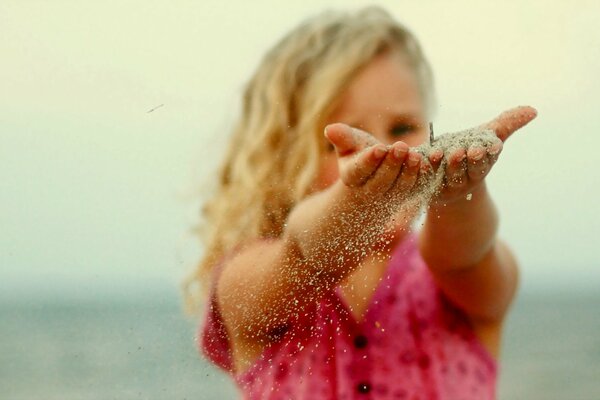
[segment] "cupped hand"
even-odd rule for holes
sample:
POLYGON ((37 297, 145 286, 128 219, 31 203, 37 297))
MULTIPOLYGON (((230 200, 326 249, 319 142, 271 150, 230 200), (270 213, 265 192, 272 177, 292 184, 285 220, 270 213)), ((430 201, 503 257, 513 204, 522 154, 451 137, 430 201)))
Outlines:
POLYGON ((340 180, 348 187, 355 188, 354 192, 361 198, 370 198, 382 196, 400 196, 411 191, 414 187, 423 166, 421 154, 415 151, 411 151, 406 143, 399 141, 387 146, 368 133, 341 123, 327 125, 324 136, 333 144, 337 155, 340 180))
MULTIPOLYGON (((505 111, 491 121, 473 129, 480 130, 492 130, 499 140, 485 147, 480 145, 473 145, 467 148, 463 147, 456 149, 447 156, 443 186, 438 196, 434 199, 434 203, 446 203, 461 199, 469 199, 468 195, 478 189, 493 167, 502 151, 504 142, 516 131, 527 124, 536 117, 537 112, 534 108, 527 106, 522 106, 505 111)), ((432 160, 433 168, 437 169, 442 161, 432 160)))

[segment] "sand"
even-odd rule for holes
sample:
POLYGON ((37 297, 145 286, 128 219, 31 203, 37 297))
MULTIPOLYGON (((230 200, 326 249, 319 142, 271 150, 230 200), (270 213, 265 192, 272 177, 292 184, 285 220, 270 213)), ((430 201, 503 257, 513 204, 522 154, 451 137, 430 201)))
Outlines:
MULTIPOLYGON (((411 151, 418 151, 423 157, 422 163, 428 164, 427 172, 421 172, 416 185, 416 189, 403 198, 400 208, 407 211, 417 209, 424 210, 435 196, 439 194, 444 184, 444 177, 449 158, 453 152, 461 148, 467 150, 473 146, 488 149, 501 141, 491 129, 474 128, 457 132, 444 134, 434 139, 433 143, 427 142, 417 147, 411 148, 411 151), (429 156, 440 149, 444 153, 438 171, 434 171, 429 161, 429 156)), ((389 207, 398 207, 398 203, 386 205, 389 207)), ((465 199, 470 200, 471 196, 467 195, 465 199)))
MULTIPOLYGON (((491 129, 472 128, 467 130, 440 135, 430 145, 429 141, 417 147, 411 148, 411 151, 416 151, 422 154, 423 158, 422 163, 428 164, 429 168, 424 168, 427 172, 421 171, 415 187, 410 192, 388 201, 380 201, 365 217, 365 226, 369 226, 368 220, 374 220, 387 221, 383 224, 375 225, 362 231, 358 243, 368 243, 381 236, 385 231, 393 232, 397 224, 403 225, 408 228, 419 214, 428 210, 432 199, 439 194, 445 182, 445 173, 449 158, 457 150, 461 148, 467 150, 471 147, 482 147, 487 151, 493 146, 502 142, 491 129), (444 156, 435 172, 429 161, 429 156, 440 149, 444 156)), ((472 197, 467 193, 464 198, 471 201, 472 197)))

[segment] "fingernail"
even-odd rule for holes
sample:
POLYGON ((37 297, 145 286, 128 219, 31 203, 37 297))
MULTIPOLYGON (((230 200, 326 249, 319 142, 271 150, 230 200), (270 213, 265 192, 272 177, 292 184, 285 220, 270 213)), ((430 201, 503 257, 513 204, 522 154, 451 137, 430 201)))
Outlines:
POLYGON ((404 156, 405 152, 405 150, 397 148, 395 148, 393 153, 395 157, 395 158, 400 159, 404 156))
POLYGON ((478 161, 482 159, 484 155, 484 153, 481 149, 477 149, 473 151, 472 156, 471 158, 476 161, 478 161))
POLYGON ((387 151, 385 148, 380 147, 376 147, 374 151, 374 153, 375 157, 379 159, 384 157, 387 151))
POLYGON ((417 154, 415 153, 410 153, 408 159, 408 165, 411 167, 413 167, 417 165, 419 160, 417 154))

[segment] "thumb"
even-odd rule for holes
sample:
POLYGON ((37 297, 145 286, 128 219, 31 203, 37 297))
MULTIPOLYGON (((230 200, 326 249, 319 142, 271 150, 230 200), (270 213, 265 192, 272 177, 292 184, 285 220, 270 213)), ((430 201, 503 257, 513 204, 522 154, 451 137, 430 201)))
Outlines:
POLYGON ((339 156, 344 156, 361 150, 364 148, 378 143, 378 141, 369 134, 358 129, 353 128, 348 125, 341 123, 335 123, 326 126, 324 134, 327 139, 334 145, 339 156))
POLYGON ((480 128, 489 129, 493 130, 498 138, 504 142, 516 131, 526 125, 537 116, 537 111, 535 108, 528 106, 521 106, 505 111, 491 121, 480 126, 480 128))

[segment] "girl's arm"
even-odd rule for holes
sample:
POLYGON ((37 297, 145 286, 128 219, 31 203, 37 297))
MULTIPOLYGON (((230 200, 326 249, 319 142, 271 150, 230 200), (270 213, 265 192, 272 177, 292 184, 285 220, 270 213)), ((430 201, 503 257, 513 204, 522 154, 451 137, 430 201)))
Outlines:
POLYGON ((497 212, 484 183, 472 192, 471 200, 462 199, 444 206, 437 205, 430 208, 420 239, 420 249, 424 259, 434 274, 440 287, 452 301, 458 305, 474 320, 492 322, 501 321, 512 299, 516 289, 518 269, 515 261, 508 248, 496 236, 498 224, 497 212))
POLYGON ((282 328, 297 318, 303 318, 309 309, 327 290, 331 290, 355 269, 382 236, 383 228, 397 210, 389 205, 413 189, 420 169, 421 154, 408 150, 406 143, 398 142, 389 148, 380 144, 370 135, 342 124, 334 124, 327 128, 327 137, 335 145, 339 165, 340 179, 330 187, 305 199, 295 206, 289 217, 282 237, 276 240, 259 242, 248 246, 226 263, 217 285, 217 299, 230 334, 238 340, 255 343, 269 340, 282 328))
MULTIPOLYGON (((475 321, 484 324, 500 324, 515 293, 518 277, 517 263, 507 246, 497 238, 498 218, 496 209, 486 187, 484 179, 494 164, 501 150, 500 146, 485 153, 485 149, 462 149, 451 155, 447 168, 445 189, 441 197, 431 205, 420 239, 420 249, 423 257, 434 274, 441 289, 475 321)), ((502 114, 486 126, 494 131, 503 142, 515 131, 531 121, 536 115, 536 111, 529 107, 521 107, 502 114)))

